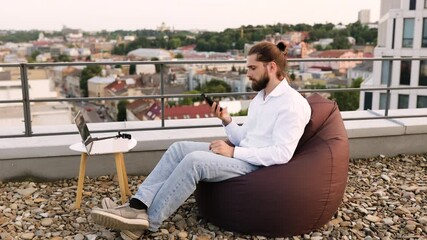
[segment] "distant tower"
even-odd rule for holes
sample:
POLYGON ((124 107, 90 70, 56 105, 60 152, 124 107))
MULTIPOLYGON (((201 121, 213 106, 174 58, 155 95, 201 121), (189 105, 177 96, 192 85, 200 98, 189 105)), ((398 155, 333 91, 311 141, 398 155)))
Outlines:
POLYGON ((358 20, 361 24, 365 25, 369 23, 370 23, 370 10, 368 9, 363 9, 358 12, 358 20))

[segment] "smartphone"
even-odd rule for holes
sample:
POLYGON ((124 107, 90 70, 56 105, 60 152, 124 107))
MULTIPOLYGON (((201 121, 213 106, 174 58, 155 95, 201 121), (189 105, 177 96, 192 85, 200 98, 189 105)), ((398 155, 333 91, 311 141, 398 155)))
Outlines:
MULTIPOLYGON (((200 95, 204 100, 206 100, 207 103, 211 106, 212 106, 213 102, 214 101, 203 93, 200 95)), ((220 107, 220 111, 222 111, 222 107, 220 107)), ((218 104, 217 102, 217 106, 219 106, 218 104)))

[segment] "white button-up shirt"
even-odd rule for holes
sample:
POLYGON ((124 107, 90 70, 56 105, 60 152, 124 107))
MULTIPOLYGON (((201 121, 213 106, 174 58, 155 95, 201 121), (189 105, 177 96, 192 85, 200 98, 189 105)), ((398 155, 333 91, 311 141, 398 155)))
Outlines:
POLYGON ((229 141, 235 145, 234 154, 234 158, 243 160, 254 165, 258 165, 267 166, 286 163, 292 158, 298 143, 311 116, 311 109, 308 103, 304 97, 290 86, 285 79, 264 99, 264 90, 260 91, 252 101, 249 106, 247 120, 242 126, 237 125, 234 121, 230 122, 225 128, 229 141))

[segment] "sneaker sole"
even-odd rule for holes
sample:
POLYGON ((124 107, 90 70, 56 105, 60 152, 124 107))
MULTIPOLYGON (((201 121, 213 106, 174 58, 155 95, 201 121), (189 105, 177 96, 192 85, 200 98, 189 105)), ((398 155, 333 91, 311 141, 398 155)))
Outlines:
POLYGON ((120 232, 120 236, 125 240, 136 240, 140 238, 142 234, 142 232, 138 235, 133 232, 132 232, 128 230, 124 230, 120 232))
POLYGON ((102 225, 106 227, 115 229, 124 230, 143 230, 147 229, 149 224, 147 220, 139 219, 131 219, 123 218, 123 217, 100 210, 95 209, 91 211, 91 216, 95 223, 102 225))

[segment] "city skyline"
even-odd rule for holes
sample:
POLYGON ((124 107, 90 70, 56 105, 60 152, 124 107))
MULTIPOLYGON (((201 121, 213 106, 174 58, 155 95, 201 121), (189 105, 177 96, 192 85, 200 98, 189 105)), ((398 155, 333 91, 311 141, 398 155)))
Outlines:
POLYGON ((278 0, 274 0, 264 3, 239 0, 230 1, 222 0, 213 1, 209 0, 203 1, 194 0, 174 1, 159 0, 155 1, 137 0, 123 0, 119 2, 108 0, 93 0, 89 1, 77 0, 65 0, 61 1, 49 0, 34 1, 30 0, 9 1, 3 5, 4 12, 0 16, 0 30, 33 30, 58 31, 64 26, 80 29, 85 31, 155 29, 163 23, 175 30, 191 30, 196 29, 214 31, 222 31, 227 28, 237 28, 243 25, 262 25, 282 23, 291 24, 305 23, 311 25, 318 23, 349 24, 357 21, 359 11, 363 9, 369 9, 371 22, 379 21, 380 1, 364 0, 355 1, 345 0, 322 0, 318 1, 302 0, 288 3, 278 0))

